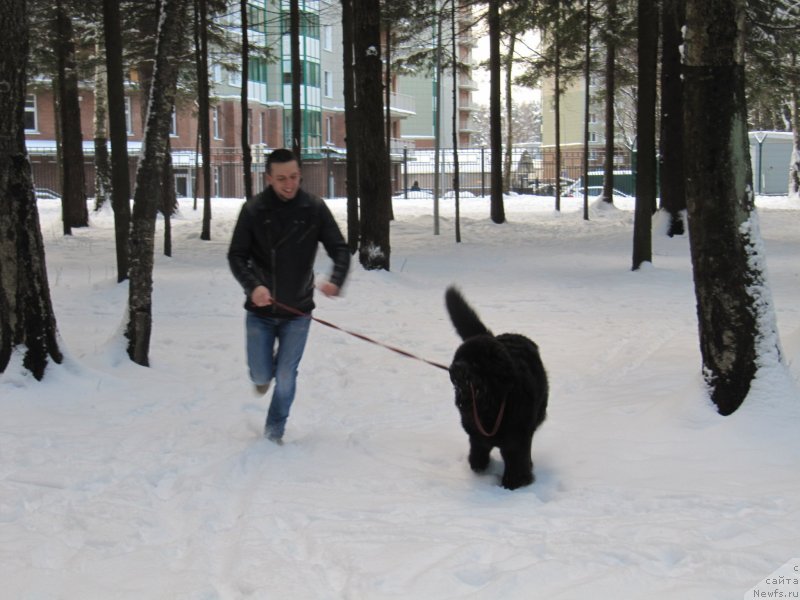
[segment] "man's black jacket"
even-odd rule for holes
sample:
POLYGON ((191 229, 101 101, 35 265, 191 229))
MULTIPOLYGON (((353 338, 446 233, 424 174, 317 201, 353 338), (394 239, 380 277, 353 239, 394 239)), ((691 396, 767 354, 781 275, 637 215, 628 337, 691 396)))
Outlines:
POLYGON ((349 249, 327 205, 319 198, 300 189, 293 200, 282 201, 269 186, 242 207, 235 227, 228 252, 228 260, 232 272, 243 288, 247 297, 245 304, 246 309, 265 316, 287 316, 291 314, 275 306, 255 307, 250 300, 251 293, 259 285, 266 285, 275 301, 306 313, 313 311, 314 263, 320 241, 334 264, 328 281, 342 288, 351 261, 349 249))

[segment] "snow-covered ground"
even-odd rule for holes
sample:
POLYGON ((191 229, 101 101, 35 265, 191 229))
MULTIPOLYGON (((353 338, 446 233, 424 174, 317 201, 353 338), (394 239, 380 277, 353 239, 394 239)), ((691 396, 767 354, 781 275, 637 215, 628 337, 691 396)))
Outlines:
MULTIPOLYGON (((260 438, 267 400, 253 396, 244 363, 242 292, 228 271, 225 254, 241 200, 213 200, 212 241, 200 241, 200 214, 186 201, 174 223, 174 256, 166 259, 157 248, 150 369, 128 362, 121 339, 128 285, 116 283, 112 213, 92 214, 92 226, 64 238, 57 203, 39 201, 49 278, 65 361, 36 383, 15 360, 0 380, 0 597, 12 599, 458 599, 722 599, 758 597, 768 575, 800 554, 800 203, 785 198, 758 198, 769 275, 786 367, 764 369, 744 406, 728 419, 718 416, 703 392, 688 239, 663 237, 656 221, 653 264, 632 273, 632 207, 626 199, 583 220, 578 198, 563 200, 562 213, 554 213, 552 198, 510 197, 506 204, 508 224, 492 224, 486 198, 462 199, 461 245, 454 242, 453 201, 441 202, 441 234, 435 237, 430 199, 395 200, 390 272, 366 272, 355 261, 343 298, 319 298, 316 316, 433 361, 448 363, 459 342, 443 308, 443 290, 454 282, 494 332, 524 332, 539 343, 551 380, 549 417, 534 438, 535 484, 510 493, 499 486, 499 455, 486 475, 473 475, 466 462, 467 447, 446 372, 315 323, 301 368, 298 394, 282 448, 260 438)), ((329 202, 342 224, 345 202, 329 202)), ((322 255, 317 268, 325 274, 329 262, 322 255)))

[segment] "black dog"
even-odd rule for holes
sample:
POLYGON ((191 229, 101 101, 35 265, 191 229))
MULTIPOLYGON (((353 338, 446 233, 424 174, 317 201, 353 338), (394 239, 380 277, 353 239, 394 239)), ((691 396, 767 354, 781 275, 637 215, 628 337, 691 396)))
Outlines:
POLYGON ((504 488, 515 489, 532 483, 534 479, 531 446, 534 432, 545 419, 548 399, 548 380, 536 344, 523 335, 507 333, 495 336, 485 326, 457 289, 449 287, 445 296, 447 309, 457 332, 464 341, 457 350, 449 370, 451 380, 455 389, 455 402, 460 412, 462 425, 469 437, 470 444, 469 463, 473 471, 480 472, 487 468, 492 448, 499 447, 505 466, 502 484, 504 488))

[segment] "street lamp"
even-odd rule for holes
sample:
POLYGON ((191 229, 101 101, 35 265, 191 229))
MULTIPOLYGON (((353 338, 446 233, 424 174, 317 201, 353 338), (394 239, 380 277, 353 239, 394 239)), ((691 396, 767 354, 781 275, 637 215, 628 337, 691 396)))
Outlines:
POLYGON ((763 147, 763 143, 767 137, 769 133, 761 131, 757 131, 759 132, 754 132, 754 136, 758 144, 758 165, 757 172, 758 190, 758 194, 762 194, 762 169, 763 147))

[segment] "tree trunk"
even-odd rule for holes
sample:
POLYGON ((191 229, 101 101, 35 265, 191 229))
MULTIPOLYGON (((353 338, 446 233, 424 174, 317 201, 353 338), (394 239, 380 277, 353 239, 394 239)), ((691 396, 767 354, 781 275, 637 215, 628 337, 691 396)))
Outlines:
POLYGON ((380 32, 381 13, 380 0, 355 0, 353 4, 355 44, 356 93, 357 97, 360 129, 358 154, 360 159, 359 178, 359 187, 361 203, 361 237, 359 249, 360 262, 364 268, 390 270, 390 175, 384 136, 380 133, 383 129, 382 84, 382 70, 380 32))
POLYGON ((384 75, 384 99, 385 125, 386 144, 387 150, 391 155, 391 145, 392 133, 391 126, 392 122, 391 115, 391 106, 392 58, 392 38, 391 19, 386 19, 384 26, 385 53, 386 55, 384 75))
POLYGON ((200 141, 202 160, 203 195, 204 199, 201 232, 201 240, 207 241, 211 239, 211 196, 212 192, 210 135, 210 111, 208 73, 208 50, 207 31, 208 27, 207 8, 207 0, 195 0, 195 46, 198 89, 198 129, 200 136, 200 141))
MULTIPOLYGON (((800 199, 800 78, 796 74, 792 82, 791 105, 791 114, 793 137, 793 149, 790 168, 789 191, 789 196, 796 199, 800 199)), ((792 72, 797 74, 797 53, 793 51, 791 56, 792 64, 792 72)))
POLYGON ((434 235, 440 235, 440 201, 442 188, 440 163, 441 157, 441 134, 442 102, 442 20, 440 11, 437 11, 436 20, 436 39, 434 77, 434 118, 433 122, 434 148, 433 183, 433 205, 434 235))
POLYGON ((301 97, 301 86, 304 82, 304 65, 300 55, 300 15, 299 0, 290 0, 290 40, 291 70, 292 136, 291 147, 298 161, 302 160, 303 145, 302 140, 302 131, 303 121, 301 97))
POLYGON ((460 181, 459 146, 458 115, 459 110, 458 99, 458 82, 459 66, 457 58, 456 9, 456 4, 454 0, 451 4, 451 32, 453 63, 452 64, 452 82, 453 86, 452 99, 453 110, 452 123, 453 160, 454 180, 454 192, 455 212, 454 216, 455 236, 456 243, 461 243, 460 220, 460 181))
POLYGON ((634 219, 633 258, 633 270, 639 269, 644 262, 652 262, 652 216, 655 211, 656 195, 656 151, 655 134, 656 82, 658 34, 658 9, 656 0, 638 0, 638 28, 639 32, 638 53, 638 70, 637 125, 637 158, 636 199, 634 219))
POLYGON ((780 361, 773 308, 763 272, 764 260, 752 189, 752 174, 749 154, 743 49, 745 0, 687 0, 684 59, 685 111, 685 135, 693 142, 686 145, 686 159, 688 219, 704 376, 709 387, 711 398, 722 415, 732 414, 746 398, 759 363, 773 357, 780 361))
POLYGON ((241 113, 242 113, 241 140, 243 160, 243 171, 245 199, 249 200, 253 194, 251 141, 249 134, 250 125, 249 118, 249 53, 248 28, 248 0, 241 0, 240 9, 241 20, 242 48, 241 58, 242 64, 241 113))
POLYGON ((561 67, 560 20, 560 0, 556 0, 556 24, 554 30, 553 50, 554 56, 554 100, 555 154, 554 158, 555 166, 555 210, 560 212, 561 186, 561 149, 560 145, 561 135, 561 67))
POLYGON ((584 181, 583 198, 583 216, 584 220, 589 220, 589 153, 590 99, 591 77, 591 30, 592 24, 591 15, 591 0, 586 0, 585 19, 585 54, 584 77, 585 86, 584 93, 584 125, 583 174, 584 181))
MULTIPOLYGON (((342 7, 343 65, 343 92, 345 108, 345 132, 354 132, 360 130, 355 96, 353 42, 354 35, 353 26, 353 13, 352 0, 341 0, 342 7)), ((359 194, 358 187, 358 146, 354 136, 346 135, 345 142, 347 151, 346 164, 347 223, 347 238, 350 251, 354 254, 357 250, 360 237, 360 220, 358 198, 359 194)))
POLYGON ((177 210, 177 196, 174 183, 174 174, 171 150, 171 141, 168 135, 166 142, 166 152, 164 156, 164 166, 161 177, 161 205, 159 208, 163 218, 164 233, 163 238, 163 255, 172 257, 171 216, 177 210))
POLYGON ((43 243, 33 189, 31 170, 25 144, 24 115, 29 32, 25 0, 0 0, 0 31, 15 33, 0 36, 0 80, 3 84, 0 100, 0 232, 0 312, 0 373, 5 372, 14 350, 24 348, 23 365, 38 380, 43 379, 49 358, 60 364, 62 356, 58 347, 56 323, 48 286, 43 243))
POLYGON ((614 103, 616 87, 616 39, 617 5, 616 0, 607 0, 605 28, 606 53, 605 64, 605 118, 604 131, 605 139, 603 191, 602 200, 609 204, 613 204, 614 174, 615 165, 614 161, 615 147, 615 129, 614 122, 615 116, 614 103))
POLYGON ((95 83, 94 88, 95 94, 94 129, 95 169, 95 210, 99 210, 106 202, 111 188, 107 124, 108 115, 107 74, 106 69, 99 59, 104 52, 100 39, 102 35, 101 26, 96 27, 98 39, 95 45, 96 50, 95 83))
POLYGON ((504 192, 509 192, 511 188, 511 174, 513 158, 513 144, 514 140, 513 131, 513 102, 512 93, 514 56, 514 52, 516 40, 516 36, 513 31, 510 35, 508 53, 506 57, 505 71, 505 104, 506 126, 506 145, 504 161, 504 171, 503 175, 504 187, 504 192))
MULTIPOLYGON (((391 102, 392 86, 392 39, 391 20, 388 18, 385 25, 386 29, 384 33, 385 45, 384 105, 387 161, 391 172, 392 134, 391 102)), ((390 221, 394 221, 393 205, 391 199, 391 180, 390 182, 390 190, 389 217, 390 221)))
POLYGON ((490 181, 490 215, 493 222, 499 224, 505 222, 505 216, 503 194, 501 102, 501 86, 500 27, 499 8, 500 0, 490 0, 488 17, 489 31, 489 47, 490 53, 489 60, 490 82, 490 142, 491 150, 490 181))
POLYGON ((661 131, 660 174, 661 206, 670 214, 670 224, 667 232, 670 237, 685 233, 683 213, 686 209, 683 140, 683 83, 681 69, 680 45, 683 43, 681 29, 685 21, 684 0, 665 0, 663 4, 662 25, 661 94, 661 131))
MULTIPOLYGON (((61 117, 61 107, 58 79, 57 77, 51 82, 52 88, 55 136, 56 148, 56 168, 58 180, 60 183, 63 197, 63 185, 64 177, 63 172, 64 168, 61 117)), ((61 208, 63 231, 64 236, 72 234, 68 212, 68 205, 62 197, 61 208)))
POLYGON ((118 0, 103 0, 103 13, 108 92, 109 122, 111 145, 111 171, 112 205, 114 214, 117 273, 117 281, 121 282, 128 278, 129 237, 131 216, 129 166, 127 146, 127 126, 125 120, 125 103, 119 4, 118 0))
POLYGON ((152 280, 154 257, 154 242, 155 226, 162 176, 165 165, 171 119, 175 98, 180 37, 179 32, 186 19, 186 0, 161 0, 155 66, 150 87, 149 108, 141 158, 137 172, 134 196, 133 227, 131 237, 130 276, 127 329, 128 351, 131 360, 143 366, 149 366, 149 347, 152 324, 152 280))
POLYGON ((63 5, 62 0, 56 2, 55 37, 55 47, 57 62, 57 79, 61 130, 62 160, 62 198, 65 232, 73 227, 88 227, 88 214, 85 184, 84 156, 82 142, 78 80, 72 22, 63 5))

